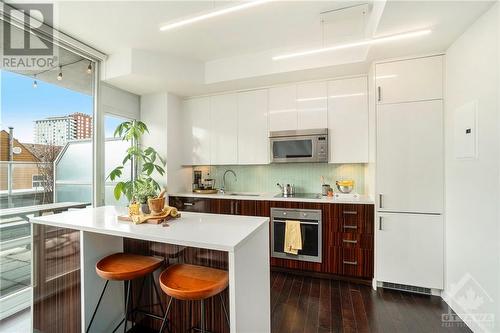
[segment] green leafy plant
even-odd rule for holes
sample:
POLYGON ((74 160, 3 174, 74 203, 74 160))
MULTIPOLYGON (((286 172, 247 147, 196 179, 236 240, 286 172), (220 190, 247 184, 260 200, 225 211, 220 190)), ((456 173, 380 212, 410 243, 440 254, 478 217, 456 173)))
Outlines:
POLYGON ((145 133, 149 133, 147 126, 142 122, 135 119, 130 121, 126 121, 118 125, 114 133, 114 137, 120 137, 123 141, 131 142, 131 146, 127 149, 126 154, 121 164, 113 169, 107 177, 112 181, 121 178, 124 168, 127 163, 131 163, 137 171, 136 177, 128 181, 121 181, 116 184, 114 190, 114 195, 117 201, 124 194, 130 202, 133 198, 141 202, 146 202, 148 197, 153 196, 160 190, 160 186, 151 176, 155 171, 161 175, 165 174, 164 166, 165 162, 159 155, 153 147, 142 147, 140 140, 145 133))
POLYGON ((156 196, 157 192, 157 186, 156 188, 152 181, 148 180, 143 181, 136 184, 135 193, 134 197, 137 202, 143 204, 147 203, 148 198, 156 196))

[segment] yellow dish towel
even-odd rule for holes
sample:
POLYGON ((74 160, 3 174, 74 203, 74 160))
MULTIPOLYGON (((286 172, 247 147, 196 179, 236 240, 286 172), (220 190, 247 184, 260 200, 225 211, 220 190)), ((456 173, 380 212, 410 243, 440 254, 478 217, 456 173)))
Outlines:
POLYGON ((300 223, 299 221, 285 220, 285 235, 284 248, 284 252, 297 255, 298 251, 302 249, 302 241, 300 223))

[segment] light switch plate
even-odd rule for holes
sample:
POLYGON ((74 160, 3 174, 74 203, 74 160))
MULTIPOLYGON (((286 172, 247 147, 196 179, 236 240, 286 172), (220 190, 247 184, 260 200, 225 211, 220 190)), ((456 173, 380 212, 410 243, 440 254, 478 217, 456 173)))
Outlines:
POLYGON ((455 109, 454 116, 454 141, 455 159, 473 159, 477 158, 477 139, 478 135, 477 126, 477 101, 475 100, 467 103, 455 109))

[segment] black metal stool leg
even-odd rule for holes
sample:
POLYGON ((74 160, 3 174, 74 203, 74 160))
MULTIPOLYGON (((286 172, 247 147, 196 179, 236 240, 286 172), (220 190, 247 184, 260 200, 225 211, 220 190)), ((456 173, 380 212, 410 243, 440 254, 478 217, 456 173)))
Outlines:
POLYGON ((219 293, 219 297, 221 302, 225 317, 226 321, 228 326, 230 327, 229 317, 228 314, 223 297, 222 298, 222 293, 219 293))
POLYGON ((106 281, 100 296, 95 309, 92 316, 88 326, 86 330, 86 333, 88 333, 92 324, 102 299, 108 284, 109 280, 106 280, 106 281))
POLYGON ((132 299, 132 327, 135 327, 136 321, 136 315, 138 311, 137 310, 140 306, 140 300, 141 300, 144 287, 145 283, 147 277, 145 275, 142 279, 141 288, 140 286, 138 297, 135 303, 132 299))
POLYGON ((130 289, 131 281, 124 281, 124 285, 125 284, 127 289, 125 307, 125 314, 124 331, 122 332, 126 333, 127 331, 127 322, 128 312, 130 293, 130 289))
POLYGON ((151 274, 151 283, 152 283, 157 297, 163 314, 165 314, 165 309, 164 311, 163 303, 161 301, 160 295, 158 291, 157 286, 155 282, 154 276, 155 275, 151 274))
POLYGON ((168 331, 170 332, 170 328, 169 330, 167 323, 168 319, 167 319, 171 306, 171 304, 173 300, 173 298, 171 297, 167 306, 167 307, 163 321, 159 331, 159 333, 162 333, 166 325, 168 331))
POLYGON ((205 333, 205 304, 203 298, 201 301, 201 332, 204 333, 205 333))
POLYGON ((186 301, 188 302, 189 310, 189 317, 188 315, 189 321, 188 330, 186 331, 191 331, 193 327, 192 320, 193 322, 192 314, 192 310, 193 302, 191 301, 186 301))

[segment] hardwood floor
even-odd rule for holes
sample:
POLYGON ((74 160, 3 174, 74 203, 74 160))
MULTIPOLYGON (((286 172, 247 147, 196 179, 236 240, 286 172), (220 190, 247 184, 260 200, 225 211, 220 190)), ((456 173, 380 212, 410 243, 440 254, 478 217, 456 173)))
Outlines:
POLYGON ((374 291, 368 286, 341 281, 313 278, 272 271, 271 278, 271 307, 272 317, 271 324, 273 333, 350 332, 449 332, 472 332, 464 324, 451 327, 442 326, 441 315, 452 311, 440 297, 414 294, 384 289, 374 291))
MULTIPOLYGON (((464 324, 455 324, 451 327, 447 327, 442 324, 441 315, 452 311, 440 297, 415 294, 385 289, 373 290, 368 286, 343 281, 314 278, 279 272, 271 272, 271 317, 272 333, 321 333, 330 332, 334 333, 369 332, 389 333, 393 332, 402 333, 473 332, 464 324)), ((157 332, 138 326, 128 332, 141 333, 157 332)))

